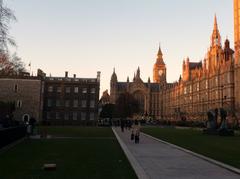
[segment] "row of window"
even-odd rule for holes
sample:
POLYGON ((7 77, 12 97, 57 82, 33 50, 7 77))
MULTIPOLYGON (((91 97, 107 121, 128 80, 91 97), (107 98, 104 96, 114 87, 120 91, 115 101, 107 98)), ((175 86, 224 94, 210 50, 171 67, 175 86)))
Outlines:
MULTIPOLYGON (((71 91, 75 93, 79 93, 80 91, 80 87, 66 87, 64 88, 60 86, 59 86, 57 87, 56 88, 56 92, 60 93, 64 91, 62 90, 65 89, 65 93, 71 93, 71 91)), ((88 93, 88 89, 86 88, 81 88, 81 92, 84 94, 88 93)), ((54 87, 52 86, 48 86, 48 92, 54 92, 54 87)), ((96 89, 95 88, 91 88, 90 91, 91 94, 95 94, 96 93, 96 89)))
MULTIPOLYGON (((56 100, 48 99, 47 102, 47 106, 50 107, 75 107, 75 108, 79 107, 86 108, 87 106, 87 100, 79 100, 81 101, 77 100, 56 100)), ((95 108, 95 100, 90 100, 90 108, 95 108)))
MULTIPOLYGON (((85 112, 80 112, 82 113, 76 112, 69 112, 65 113, 57 112, 55 113, 51 112, 47 112, 47 119, 51 119, 62 120, 62 119, 67 120, 87 120, 87 113, 85 112)), ((91 112, 89 116, 89 120, 93 120, 95 119, 95 115, 94 112, 91 112)))

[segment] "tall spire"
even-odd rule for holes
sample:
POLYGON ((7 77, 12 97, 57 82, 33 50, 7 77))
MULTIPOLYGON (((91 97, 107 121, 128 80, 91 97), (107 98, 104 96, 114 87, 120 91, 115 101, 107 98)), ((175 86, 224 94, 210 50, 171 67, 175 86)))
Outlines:
POLYGON ((157 56, 160 57, 164 56, 163 55, 161 49, 160 42, 159 44, 159 48, 157 56))
POLYGON ((215 12, 214 19, 214 31, 218 31, 217 17, 215 12))
POLYGON ((163 56, 160 44, 159 42, 159 47, 157 55, 156 64, 162 65, 161 64, 165 65, 164 61, 163 60, 163 56))
POLYGON ((115 72, 115 68, 114 66, 113 71, 111 78, 111 81, 117 81, 117 76, 115 72))
POLYGON ((140 69, 138 65, 138 67, 136 77, 140 78, 140 69))
POLYGON ((217 17, 215 13, 214 18, 214 26, 212 36, 211 42, 212 46, 221 46, 221 36, 219 31, 217 21, 217 17))

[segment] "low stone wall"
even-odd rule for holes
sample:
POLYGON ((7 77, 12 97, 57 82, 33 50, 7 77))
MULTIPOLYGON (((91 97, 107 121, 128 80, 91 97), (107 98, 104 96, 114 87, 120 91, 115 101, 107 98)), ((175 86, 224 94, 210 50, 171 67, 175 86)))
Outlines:
POLYGON ((26 136, 26 127, 24 126, 20 126, 18 127, 6 128, 0 129, 0 149, 20 139, 26 136))

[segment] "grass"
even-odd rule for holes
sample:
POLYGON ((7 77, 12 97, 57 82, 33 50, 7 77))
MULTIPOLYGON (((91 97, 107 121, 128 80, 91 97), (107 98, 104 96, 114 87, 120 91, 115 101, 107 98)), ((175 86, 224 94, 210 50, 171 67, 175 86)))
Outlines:
POLYGON ((182 147, 211 158, 233 166, 240 168, 240 138, 239 134, 233 137, 228 137, 216 136, 206 135, 202 134, 202 131, 191 129, 184 129, 166 128, 152 127, 143 128, 143 132, 144 132, 155 137, 174 144, 182 147))
POLYGON ((113 134, 111 129, 110 128, 92 127, 74 127, 70 126, 62 127, 56 126, 58 127, 39 127, 39 129, 37 129, 41 132, 39 133, 44 132, 50 135, 58 137, 89 137, 87 138, 96 137, 114 137, 114 134, 113 134))
POLYGON ((62 128, 55 127, 53 128, 47 128, 50 134, 60 135, 65 134, 69 136, 80 137, 84 138, 58 139, 50 139, 32 140, 28 139, 9 150, 1 154, 0 155, 0 179, 65 179, 101 178, 108 179, 117 178, 121 179, 130 178, 137 178, 128 161, 120 147, 117 141, 114 137, 110 128, 82 128, 72 127, 62 128), (56 163, 57 167, 57 171, 44 171, 42 167, 44 163, 56 163), (100 136, 103 138, 96 138, 100 136))

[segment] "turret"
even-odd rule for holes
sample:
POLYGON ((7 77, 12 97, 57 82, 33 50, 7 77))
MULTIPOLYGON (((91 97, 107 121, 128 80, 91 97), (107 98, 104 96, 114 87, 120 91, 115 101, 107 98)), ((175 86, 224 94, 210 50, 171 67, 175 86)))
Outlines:
POLYGON ((111 77, 111 83, 114 82, 112 83, 117 82, 117 76, 115 72, 115 67, 113 70, 113 73, 111 77))
POLYGON ((116 96, 117 84, 118 80, 117 82, 117 76, 115 72, 115 67, 113 70, 113 73, 111 77, 110 86, 110 99, 111 103, 115 103, 116 101, 116 96))
POLYGON ((224 45, 225 43, 224 48, 224 57, 225 61, 227 61, 233 59, 233 56, 234 52, 230 47, 230 43, 228 39, 226 39, 224 45))

